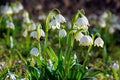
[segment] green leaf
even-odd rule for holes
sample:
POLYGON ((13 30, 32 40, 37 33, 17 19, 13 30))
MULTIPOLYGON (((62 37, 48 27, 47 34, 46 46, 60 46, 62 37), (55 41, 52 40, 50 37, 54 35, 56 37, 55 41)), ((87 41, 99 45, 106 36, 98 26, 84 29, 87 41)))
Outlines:
POLYGON ((58 58, 55 53, 51 47, 47 48, 46 50, 49 56, 52 61, 53 63, 54 61, 54 67, 57 68, 58 62, 58 58))
POLYGON ((36 67, 32 66, 28 66, 28 69, 31 75, 32 79, 34 79, 34 78, 38 80, 40 76, 40 72, 36 67))
POLYGON ((6 68, 3 72, 2 70, 2 73, 0 75, 0 80, 3 80, 5 78, 8 71, 6 68))

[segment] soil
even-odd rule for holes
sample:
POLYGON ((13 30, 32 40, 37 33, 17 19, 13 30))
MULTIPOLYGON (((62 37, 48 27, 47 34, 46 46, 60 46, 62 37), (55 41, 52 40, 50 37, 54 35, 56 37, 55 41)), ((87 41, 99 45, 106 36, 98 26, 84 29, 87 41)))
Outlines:
MULTIPOLYGON (((119 16, 120 16, 120 0, 18 0, 24 5, 25 9, 29 11, 31 14, 32 12, 33 19, 37 19, 37 16, 40 14, 44 13, 48 13, 51 9, 56 8, 60 9, 60 10, 62 14, 67 16, 68 17, 69 17, 75 13, 75 11, 76 13, 78 9, 84 9, 87 15, 93 13, 97 14, 101 14, 103 11, 108 10, 109 10, 115 14, 119 16), (39 7, 37 7, 38 6, 39 4, 39 7), (36 6, 37 8, 36 10, 36 6)), ((10 3, 15 1, 17 0, 0 0, 0 5, 5 5, 6 3, 10 3)))

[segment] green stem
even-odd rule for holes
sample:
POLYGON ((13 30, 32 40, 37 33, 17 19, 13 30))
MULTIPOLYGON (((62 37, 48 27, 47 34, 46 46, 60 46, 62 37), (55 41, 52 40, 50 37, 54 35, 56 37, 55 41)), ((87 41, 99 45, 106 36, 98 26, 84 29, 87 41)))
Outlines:
POLYGON ((115 78, 115 80, 119 80, 119 78, 117 72, 113 67, 112 70, 112 71, 115 78))
POLYGON ((60 50, 61 47, 61 41, 60 43, 61 38, 59 36, 59 46, 58 44, 60 50))
POLYGON ((92 44, 88 49, 85 59, 83 63, 83 67, 85 67, 87 63, 89 54, 91 49, 92 49, 92 44))
POLYGON ((39 38, 38 43, 39 54, 41 54, 41 47, 40 40, 39 38))

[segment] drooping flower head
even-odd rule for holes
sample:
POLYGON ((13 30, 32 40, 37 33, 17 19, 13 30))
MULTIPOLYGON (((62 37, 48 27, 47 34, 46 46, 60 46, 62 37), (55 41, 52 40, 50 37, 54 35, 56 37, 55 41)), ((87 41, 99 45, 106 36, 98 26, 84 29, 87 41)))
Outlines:
POLYGON ((98 22, 101 28, 105 28, 106 27, 106 23, 105 20, 101 20, 98 22))
POLYGON ((36 25, 37 24, 33 23, 29 26, 28 27, 28 31, 31 31, 36 30, 36 25))
POLYGON ((80 32, 78 32, 75 37, 76 41, 80 41, 81 39, 84 35, 80 32))
POLYGON ((82 15, 80 18, 79 16, 74 26, 75 29, 82 29, 86 31, 88 30, 89 22, 87 18, 85 17, 87 16, 82 15))
POLYGON ((51 15, 51 19, 52 19, 50 22, 49 27, 50 25, 50 28, 54 30, 55 29, 60 29, 61 22, 62 23, 66 22, 65 18, 60 14, 61 13, 57 14, 53 13, 53 15, 51 15))
POLYGON ((66 36, 67 35, 67 31, 66 33, 65 29, 61 29, 59 32, 59 37, 61 38, 66 36))
POLYGON ((58 16, 57 14, 55 18, 57 22, 62 23, 66 22, 65 18, 60 14, 58 14, 58 16))
POLYGON ((1 8, 0 13, 4 14, 9 15, 13 13, 13 11, 11 7, 7 5, 3 6, 2 5, 2 10, 1 8))
POLYGON ((51 21, 50 24, 50 28, 54 29, 52 30, 56 29, 60 29, 60 23, 56 20, 55 19, 51 21))
POLYGON ((22 9, 23 11, 23 6, 20 2, 17 2, 13 3, 13 4, 12 8, 14 13, 19 13, 22 9))
POLYGON ((41 29, 37 30, 40 32, 39 35, 37 31, 33 31, 30 33, 30 37, 37 39, 39 39, 41 37, 45 37, 45 32, 41 29))
POLYGON ((99 37, 97 38, 96 38, 94 42, 94 46, 101 47, 103 47, 104 43, 104 41, 99 37))
POLYGON ((6 24, 7 22, 6 27, 13 30, 15 29, 14 23, 13 25, 13 22, 7 21, 6 24))
POLYGON ((117 63, 113 63, 112 68, 116 70, 119 70, 119 64, 117 63))
POLYGON ((89 46, 93 44, 93 41, 91 37, 89 36, 85 36, 87 35, 83 36, 80 40, 80 45, 83 46, 89 46))
POLYGON ((36 56, 40 55, 39 54, 38 48, 35 47, 31 49, 30 54, 36 56))
POLYGON ((25 30, 22 35, 24 36, 22 37, 27 37, 28 33, 28 32, 29 31, 25 30))

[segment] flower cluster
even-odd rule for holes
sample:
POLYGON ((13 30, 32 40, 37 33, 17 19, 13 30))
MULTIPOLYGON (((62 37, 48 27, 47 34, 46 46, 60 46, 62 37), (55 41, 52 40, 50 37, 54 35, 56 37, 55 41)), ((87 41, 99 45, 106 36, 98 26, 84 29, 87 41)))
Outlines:
POLYGON ((24 7, 23 6, 20 2, 16 2, 14 3, 13 3, 9 6, 7 3, 6 5, 1 7, 1 11, 0 9, 1 14, 10 15, 14 13, 18 13, 22 10, 23 10, 24 7))
MULTIPOLYGON (((79 41, 79 45, 84 46, 89 46, 93 45, 93 43, 94 41, 94 46, 100 47, 98 46, 103 47, 104 43, 104 41, 99 37, 95 39, 95 41, 92 40, 94 39, 92 37, 88 35, 84 35, 80 30, 78 33, 77 31, 75 37, 76 41, 79 41)), ((89 22, 87 18, 83 15, 81 16, 83 17, 79 17, 75 23, 75 27, 73 28, 79 29, 77 30, 82 29, 84 33, 87 33, 88 31, 89 22)))
POLYGON ((55 16, 55 20, 54 18, 50 23, 50 28, 55 29, 60 29, 60 24, 66 22, 65 18, 60 14, 59 14, 55 16))
POLYGON ((85 17, 87 16, 82 15, 82 17, 79 17, 76 22, 74 28, 79 29, 84 29, 86 32, 88 30, 89 22, 87 18, 85 17))

